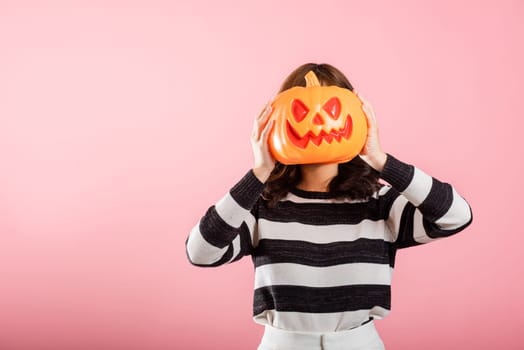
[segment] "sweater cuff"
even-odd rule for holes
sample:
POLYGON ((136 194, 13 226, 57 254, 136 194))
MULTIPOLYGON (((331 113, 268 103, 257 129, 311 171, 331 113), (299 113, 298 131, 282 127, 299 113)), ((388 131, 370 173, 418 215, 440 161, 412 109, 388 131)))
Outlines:
POLYGON ((380 177, 389 183, 397 190, 400 192, 402 192, 407 188, 411 181, 414 175, 414 167, 397 159, 390 154, 386 152, 387 156, 386 162, 382 171, 380 174, 380 177))
POLYGON ((254 205, 265 188, 265 184, 260 181, 256 176, 251 168, 240 180, 240 181, 231 188, 230 193, 237 203, 245 209, 250 210, 254 205))

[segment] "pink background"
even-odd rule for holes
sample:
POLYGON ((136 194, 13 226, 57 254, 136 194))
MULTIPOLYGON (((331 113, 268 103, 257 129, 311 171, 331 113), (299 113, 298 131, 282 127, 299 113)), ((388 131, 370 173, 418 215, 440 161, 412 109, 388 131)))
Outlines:
POLYGON ((253 166, 249 138, 253 119, 290 71, 304 62, 328 62, 340 68, 362 95, 374 105, 384 150, 455 186, 473 207, 474 224, 454 237, 398 252, 393 284, 392 314, 375 323, 388 349, 521 349, 524 335, 520 329, 524 322, 522 263, 523 230, 519 218, 522 205, 522 91, 524 52, 524 4, 521 0, 465 1, 223 1, 139 1, 0 1, 0 349, 256 349, 264 329, 252 321, 253 266, 249 258, 213 269, 195 268, 186 260, 184 241, 194 223, 253 166))

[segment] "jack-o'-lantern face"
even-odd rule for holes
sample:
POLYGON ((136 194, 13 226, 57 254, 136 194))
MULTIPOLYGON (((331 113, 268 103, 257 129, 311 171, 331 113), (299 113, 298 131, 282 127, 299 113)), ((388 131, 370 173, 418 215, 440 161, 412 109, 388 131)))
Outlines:
POLYGON ((269 149, 275 159, 284 164, 335 163, 347 162, 356 156, 361 150, 365 143, 367 135, 367 126, 366 117, 362 109, 362 103, 358 97, 348 89, 341 88, 336 86, 321 86, 314 72, 310 71, 305 77, 306 81, 306 87, 293 87, 278 94, 272 104, 273 111, 271 117, 274 121, 274 126, 269 137, 269 149))

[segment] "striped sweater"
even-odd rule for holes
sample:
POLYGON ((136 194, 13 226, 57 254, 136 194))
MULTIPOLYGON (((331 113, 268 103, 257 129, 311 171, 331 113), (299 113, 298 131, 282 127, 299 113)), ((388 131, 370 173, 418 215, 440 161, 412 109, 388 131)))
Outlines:
POLYGON ((469 205, 450 184, 442 182, 415 167, 387 154, 387 159, 380 177, 387 182, 367 200, 336 199, 326 192, 306 191, 294 188, 272 209, 261 196, 265 185, 256 177, 251 169, 215 205, 211 206, 191 231, 185 242, 187 256, 191 264, 201 267, 213 267, 234 262, 247 255, 251 256, 255 268, 253 310, 253 318, 256 323, 294 331, 317 332, 339 331, 356 327, 371 318, 383 319, 391 310, 391 281, 397 250, 431 242, 458 233, 472 222, 472 213, 469 205))

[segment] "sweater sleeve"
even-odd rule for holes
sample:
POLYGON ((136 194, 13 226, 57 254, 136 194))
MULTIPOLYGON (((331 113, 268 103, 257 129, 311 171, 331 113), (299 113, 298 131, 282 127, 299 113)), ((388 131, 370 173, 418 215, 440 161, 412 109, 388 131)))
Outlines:
POLYGON ((253 248, 253 238, 256 228, 256 203, 265 186, 255 175, 251 168, 220 200, 210 207, 191 230, 185 242, 187 258, 192 265, 203 267, 213 267, 236 261, 246 255, 251 255, 253 248))
POLYGON ((387 195, 390 201, 387 223, 394 237, 397 248, 405 248, 426 243, 458 233, 472 223, 472 213, 471 208, 464 198, 448 183, 442 182, 412 165, 404 163, 387 153, 387 159, 380 176, 391 185, 387 195))

